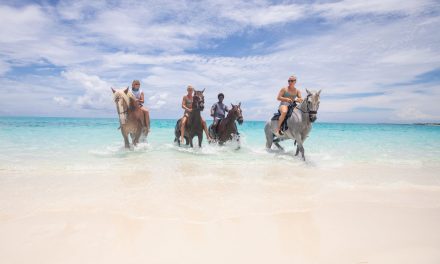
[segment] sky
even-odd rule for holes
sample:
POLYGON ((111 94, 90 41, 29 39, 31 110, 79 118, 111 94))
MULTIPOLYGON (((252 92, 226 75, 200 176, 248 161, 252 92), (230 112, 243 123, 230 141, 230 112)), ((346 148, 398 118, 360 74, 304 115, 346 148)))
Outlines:
MULTIPOLYGON (((178 118, 184 113, 180 106, 188 83, 201 90, 205 88, 205 104, 215 104, 218 92, 224 92, 226 104, 241 102, 245 120, 268 120, 278 107, 277 95, 291 74, 297 76, 297 87, 305 94, 307 90, 322 90, 318 122, 390 123, 440 122, 440 2, 436 0, 405 0, 277 1, 252 0, 248 1, 231 0, 203 1, 169 0, 157 1, 81 1, 9 1, 1 0, 0 8, 0 90, 3 97, 0 101, 0 116, 113 117, 117 116, 110 88, 123 88, 131 85, 132 80, 139 78, 152 119, 178 118)), ((209 117, 206 108, 203 116, 209 117)))

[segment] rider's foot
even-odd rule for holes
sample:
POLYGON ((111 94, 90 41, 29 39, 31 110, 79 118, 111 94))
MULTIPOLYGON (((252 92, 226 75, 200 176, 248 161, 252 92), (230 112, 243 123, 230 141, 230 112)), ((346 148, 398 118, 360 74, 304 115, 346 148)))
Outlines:
POLYGON ((180 139, 180 144, 184 144, 184 138, 182 136, 180 139))
POLYGON ((284 134, 280 128, 275 134, 277 137, 281 136, 285 135, 284 134))

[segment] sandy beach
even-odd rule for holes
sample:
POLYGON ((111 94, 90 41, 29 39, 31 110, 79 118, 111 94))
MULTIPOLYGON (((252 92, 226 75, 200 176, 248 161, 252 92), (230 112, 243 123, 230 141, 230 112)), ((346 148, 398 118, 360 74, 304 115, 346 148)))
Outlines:
POLYGON ((198 162, 193 159, 173 162, 164 168, 158 159, 153 161, 154 166, 147 163, 129 170, 108 167, 105 171, 97 167, 85 174, 83 169, 65 171, 61 168, 50 168, 54 175, 42 170, 33 175, 2 175, 0 187, 0 258, 5 263, 241 263, 438 263, 440 259, 440 189, 437 175, 438 167, 418 168, 360 165, 350 167, 321 169, 308 165, 296 166, 286 173, 286 167, 269 166, 265 164, 222 164, 208 163, 195 169, 198 162))

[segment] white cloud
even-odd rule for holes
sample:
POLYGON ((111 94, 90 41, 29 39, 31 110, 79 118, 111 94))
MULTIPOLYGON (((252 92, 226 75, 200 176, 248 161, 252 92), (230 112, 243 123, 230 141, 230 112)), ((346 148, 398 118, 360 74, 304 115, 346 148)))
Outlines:
POLYGON ((367 1, 359 0, 344 0, 335 2, 314 4, 313 9, 317 12, 321 12, 321 14, 328 17, 335 18, 364 14, 374 14, 378 15, 389 14, 399 14, 408 15, 420 13, 429 8, 436 5, 436 1, 426 0, 409 1, 391 0, 371 0, 367 1))
POLYGON ((0 43, 15 43, 25 41, 31 41, 37 39, 43 33, 45 28, 50 22, 49 18, 44 13, 40 7, 35 5, 31 5, 21 8, 16 8, 0 5, 0 17, 2 18, 2 22, 0 25, 0 34, 1 36, 0 43))
POLYGON ((57 96, 53 97, 54 102, 61 106, 69 106, 70 104, 69 100, 68 100, 65 98, 61 96, 57 96))
POLYGON ((396 116, 398 120, 405 121, 410 121, 427 120, 435 120, 436 116, 431 115, 424 113, 420 110, 414 107, 409 107, 411 108, 406 108, 400 109, 396 112, 396 116))
POLYGON ((161 93, 153 95, 148 98, 148 107, 151 109, 161 109, 164 105, 168 104, 167 103, 166 99, 168 98, 168 93, 164 92, 166 93, 161 93))
POLYGON ((142 2, 130 1, 60 1, 55 7, 31 5, 21 8, 0 6, 0 15, 16 29, 0 24, 0 32, 5 38, 0 39, 0 72, 7 76, 16 67, 52 64, 65 70, 60 76, 45 76, 32 73, 24 81, 33 96, 39 92, 52 102, 63 103, 63 99, 74 107, 64 110, 85 113, 89 110, 111 115, 114 109, 110 99, 109 84, 126 85, 134 79, 141 79, 144 92, 148 95, 147 107, 153 109, 152 116, 163 117, 176 117, 181 115, 180 102, 187 84, 191 83, 198 88, 207 88, 206 103, 214 103, 218 92, 226 93, 226 102, 243 102, 244 114, 253 119, 267 119, 277 107, 276 93, 286 82, 286 78, 293 73, 297 75, 299 88, 323 89, 321 111, 328 120, 336 121, 341 114, 351 119, 364 118, 383 120, 383 114, 374 112, 360 115, 352 110, 358 108, 389 108, 392 118, 397 119, 403 98, 411 101, 412 107, 420 112, 416 117, 439 116, 440 110, 428 103, 426 96, 406 97, 422 86, 431 97, 440 98, 434 91, 439 87, 417 84, 397 88, 396 83, 409 83, 419 75, 440 67, 440 39, 436 33, 440 25, 440 18, 430 15, 428 11, 439 10, 438 4, 428 0, 400 2, 394 0, 355 1, 351 0, 323 3, 272 4, 262 0, 250 1, 205 1, 201 2, 181 1, 142 2), (243 39, 264 27, 287 33, 280 36, 268 34, 265 39, 258 38, 258 43, 244 43, 262 53, 251 57, 235 38, 243 39), (308 18, 325 22, 325 27, 315 24, 315 32, 295 31, 308 18), (224 43, 234 46, 228 49, 240 49, 242 56, 222 55, 222 50, 208 50, 224 43), (337 99, 326 95, 363 93, 378 93, 368 98, 337 99), (290 28, 285 25, 292 22, 299 23, 290 28), (156 111, 165 107, 167 111, 156 111))
POLYGON ((73 81, 79 84, 80 88, 84 90, 84 94, 76 99, 76 103, 79 107, 90 109, 108 109, 111 105, 110 94, 110 85, 99 77, 94 75, 89 75, 82 72, 74 71, 67 72, 62 72, 62 76, 68 80, 73 81))
POLYGON ((238 6, 232 6, 231 9, 227 9, 223 11, 223 16, 238 22, 245 25, 249 25, 258 27, 270 25, 280 23, 286 23, 291 22, 297 20, 306 16, 306 7, 302 5, 290 4, 292 5, 276 5, 268 6, 270 5, 259 6, 255 7, 252 3, 247 5, 238 6))
POLYGON ((6 73, 10 70, 10 64, 0 59, 0 76, 5 74, 6 73))

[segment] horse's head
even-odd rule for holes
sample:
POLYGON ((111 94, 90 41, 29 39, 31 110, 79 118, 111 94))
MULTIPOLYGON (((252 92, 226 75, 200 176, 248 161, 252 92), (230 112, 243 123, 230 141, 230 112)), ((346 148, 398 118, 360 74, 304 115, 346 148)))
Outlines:
POLYGON ((111 89, 113 93, 113 100, 115 103, 119 118, 121 124, 125 124, 127 121, 128 115, 131 110, 130 108, 134 107, 134 105, 136 101, 133 94, 130 92, 128 87, 124 89, 122 89, 116 90, 112 88, 111 89))
POLYGON ((313 91, 312 92, 306 89, 307 95, 307 96, 304 102, 302 103, 306 103, 307 110, 306 110, 309 114, 310 121, 312 122, 316 121, 317 117, 317 112, 319 108, 320 98, 320 94, 321 90, 317 91, 319 92, 313 91))
POLYGON ((241 102, 237 105, 235 105, 231 103, 232 108, 230 109, 228 113, 228 117, 231 117, 235 120, 233 121, 237 120, 237 121, 240 125, 242 124, 244 120, 243 119, 241 107, 241 102))
POLYGON ((195 90, 194 92, 193 101, 193 109, 196 109, 202 111, 204 110, 204 94, 205 89, 201 90, 203 91, 199 91, 195 90))

